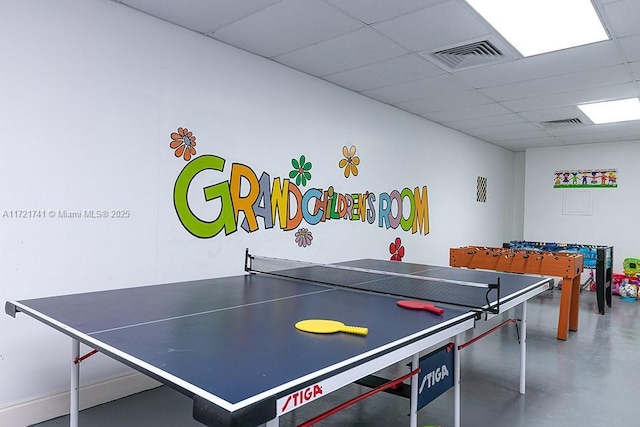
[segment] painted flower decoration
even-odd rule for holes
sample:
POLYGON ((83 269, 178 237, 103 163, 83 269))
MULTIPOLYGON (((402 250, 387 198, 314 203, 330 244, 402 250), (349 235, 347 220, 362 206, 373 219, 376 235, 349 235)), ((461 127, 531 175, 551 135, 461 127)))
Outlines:
POLYGON ((176 132, 171 133, 172 140, 170 144, 170 147, 175 150, 175 157, 183 157, 185 161, 189 161, 196 153, 195 147, 196 143, 196 137, 186 128, 179 127, 176 132))
POLYGON ((344 145, 342 151, 343 153, 344 159, 340 160, 339 165, 340 168, 344 168, 344 175, 347 179, 350 175, 357 176, 358 174, 358 170, 357 165, 361 164, 358 156, 355 156, 356 150, 355 144, 348 148, 344 145))
POLYGON ((306 228, 300 228, 295 234, 295 241, 298 245, 300 247, 306 247, 311 245, 313 238, 313 236, 311 232, 306 228))
POLYGON ((291 179, 295 179, 296 185, 306 186, 307 182, 311 180, 311 176, 310 171, 312 167, 312 162, 307 162, 305 156, 302 154, 299 160, 295 159, 296 158, 291 159, 291 163, 294 169, 290 171, 289 176, 291 179))
POLYGON ((403 258, 405 254, 405 250, 400 238, 398 237, 397 237, 394 242, 390 243, 389 248, 390 254, 391 252, 391 256, 390 260, 395 261, 402 261, 402 256, 403 258))

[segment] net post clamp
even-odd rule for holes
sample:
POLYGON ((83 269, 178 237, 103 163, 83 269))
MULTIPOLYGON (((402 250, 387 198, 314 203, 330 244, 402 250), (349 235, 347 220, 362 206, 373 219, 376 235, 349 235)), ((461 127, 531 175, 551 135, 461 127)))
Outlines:
POLYGON ((488 289, 486 295, 487 307, 487 311, 492 314, 500 314, 500 277, 497 277, 497 280, 495 284, 488 284, 488 289), (490 304, 489 297, 489 293, 495 289, 497 293, 496 303, 493 305, 490 304))

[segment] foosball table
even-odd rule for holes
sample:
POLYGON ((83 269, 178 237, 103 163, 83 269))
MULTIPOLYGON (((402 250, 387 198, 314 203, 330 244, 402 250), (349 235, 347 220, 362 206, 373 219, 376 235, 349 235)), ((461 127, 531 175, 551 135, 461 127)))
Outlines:
POLYGON ((558 321, 557 338, 564 341, 568 338, 568 331, 578 331, 580 285, 580 281, 584 266, 584 258, 582 254, 576 253, 547 252, 536 250, 527 250, 491 247, 468 246, 450 249, 450 266, 455 267, 490 270, 504 272, 558 277, 562 277, 561 290, 561 296, 558 321))

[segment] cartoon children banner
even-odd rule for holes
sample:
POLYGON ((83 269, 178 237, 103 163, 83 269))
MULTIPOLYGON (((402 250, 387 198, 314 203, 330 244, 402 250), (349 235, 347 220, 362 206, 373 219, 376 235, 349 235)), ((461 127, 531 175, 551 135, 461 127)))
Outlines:
POLYGON ((585 169, 581 170, 567 170, 555 171, 554 188, 617 188, 617 169, 585 169))

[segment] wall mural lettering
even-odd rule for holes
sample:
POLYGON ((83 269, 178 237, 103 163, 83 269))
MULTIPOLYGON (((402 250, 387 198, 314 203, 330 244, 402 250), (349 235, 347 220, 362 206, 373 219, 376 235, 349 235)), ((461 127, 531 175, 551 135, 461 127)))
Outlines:
MULTIPOLYGON (((312 164, 302 155, 291 160, 292 170, 288 173, 289 178, 272 177, 265 171, 258 174, 249 166, 239 163, 233 163, 228 171, 230 177, 200 188, 192 186, 194 179, 203 172, 208 179, 212 174, 225 172, 226 160, 216 155, 206 154, 191 158, 195 153, 195 136, 185 128, 178 128, 178 132, 172 133, 170 147, 175 150, 175 156, 184 158, 187 163, 176 178, 173 194, 174 205, 178 218, 185 229, 196 237, 205 239, 214 237, 222 233, 229 236, 240 228, 249 233, 260 230, 259 217, 264 229, 279 228, 284 231, 296 230, 295 241, 299 247, 308 247, 314 238, 307 227, 300 227, 303 222, 310 226, 334 220, 344 220, 371 224, 386 229, 401 229, 407 232, 427 235, 429 231, 428 196, 427 186, 408 188, 375 194, 369 191, 355 192, 338 192, 332 185, 327 188, 310 188, 303 192, 299 186, 306 186, 311 179, 312 164), (202 199, 187 196, 191 192, 201 192, 202 199)), ((357 176, 360 160, 355 154, 355 145, 348 149, 345 145, 342 150, 345 158, 339 161, 339 167, 345 169, 344 177, 357 176)), ((400 258, 405 255, 402 247, 399 253, 400 258)))

